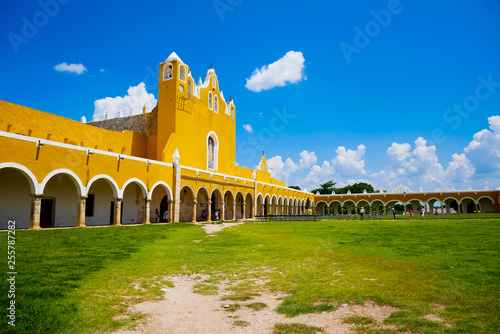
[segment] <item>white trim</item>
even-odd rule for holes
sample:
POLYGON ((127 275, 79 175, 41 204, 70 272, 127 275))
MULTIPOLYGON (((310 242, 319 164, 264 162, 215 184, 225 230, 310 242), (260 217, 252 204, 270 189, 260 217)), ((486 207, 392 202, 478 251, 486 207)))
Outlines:
POLYGON ((152 195, 154 191, 154 189, 158 186, 162 186, 166 187, 166 191, 169 198, 171 201, 173 198, 172 191, 170 187, 166 182, 162 181, 157 181, 152 187, 150 191, 148 193, 147 199, 150 200, 152 199, 152 195))
POLYGON ((51 171, 49 174, 48 173, 40 185, 40 189, 41 189, 43 194, 43 192, 47 184, 53 176, 57 175, 58 174, 64 174, 68 175, 73 182, 76 188, 78 197, 79 196, 85 196, 86 194, 86 190, 78 176, 73 171, 66 169, 59 169, 51 171))
POLYGON ((88 182, 86 187, 85 188, 85 192, 84 196, 88 196, 88 192, 94 182, 100 179, 104 179, 108 181, 112 187, 113 188, 114 187, 113 191, 113 195, 115 199, 118 195, 119 191, 119 187, 115 180, 111 177, 108 175, 104 174, 100 174, 95 176, 88 182))
POLYGON ((136 183, 140 186, 143 196, 143 197, 145 200, 148 196, 148 190, 146 185, 140 179, 136 178, 131 178, 125 182, 122 188, 120 189, 118 194, 119 198, 123 199, 124 191, 128 185, 134 182, 136 183))
POLYGON ((41 188, 35 175, 26 167, 16 163, 7 162, 3 163, 0 163, 0 169, 8 168, 12 168, 17 170, 22 173, 28 178, 28 182, 30 187, 31 194, 36 194, 34 195, 42 194, 41 188))
POLYGON ((0 137, 4 137, 37 143, 40 142, 41 144, 64 148, 74 150, 87 152, 89 151, 94 154, 98 154, 110 156, 118 158, 119 156, 124 157, 129 160, 131 160, 154 163, 155 164, 173 167, 172 163, 168 163, 160 161, 150 159, 142 158, 134 156, 111 152, 79 146, 68 144, 32 137, 0 131, 0 137))

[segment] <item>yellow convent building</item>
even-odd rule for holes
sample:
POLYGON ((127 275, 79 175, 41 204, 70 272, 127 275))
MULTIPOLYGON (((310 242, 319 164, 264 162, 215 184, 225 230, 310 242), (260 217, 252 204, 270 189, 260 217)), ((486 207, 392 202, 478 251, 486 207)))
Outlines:
POLYGON ((142 114, 84 123, 0 100, 0 228, 5 230, 9 221, 16 221, 16 228, 38 229, 47 227, 146 224, 153 222, 189 222, 202 221, 205 215, 208 222, 217 213, 221 220, 252 219, 257 215, 272 214, 296 214, 310 212, 314 205, 314 196, 310 193, 287 188, 283 182, 273 179, 268 170, 264 155, 254 170, 235 166, 235 120, 236 108, 232 100, 226 101, 220 90, 218 77, 212 68, 207 71, 204 82, 195 83, 189 67, 173 52, 159 67, 158 105, 149 113, 146 107, 142 114))

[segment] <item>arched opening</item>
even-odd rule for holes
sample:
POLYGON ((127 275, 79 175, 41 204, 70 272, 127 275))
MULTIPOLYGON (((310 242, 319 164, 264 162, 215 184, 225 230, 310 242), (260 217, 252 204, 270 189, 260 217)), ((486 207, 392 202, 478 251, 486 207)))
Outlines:
POLYGON ((207 137, 207 168, 208 170, 217 171, 218 167, 218 156, 219 144, 217 135, 212 131, 210 131, 207 137))
POLYGON ((475 213, 476 211, 476 204, 474 200, 470 198, 465 198, 461 200, 461 213, 465 214, 470 213, 475 213))
POLYGON ((215 95, 214 102, 214 110, 217 114, 218 112, 218 97, 219 96, 215 95))
POLYGON ((236 219, 242 219, 246 218, 242 216, 244 211, 246 215, 246 209, 244 206, 244 202, 243 194, 240 192, 238 192, 236 196, 236 211, 235 213, 236 219))
POLYGON ((261 194, 260 193, 257 197, 256 205, 256 214, 261 216, 264 215, 263 204, 263 199, 261 194))
POLYGON ((273 195, 271 201, 271 206, 269 214, 274 215, 276 215, 278 213, 277 210, 277 199, 275 195, 273 195))
POLYGON ((188 80, 188 99, 191 99, 192 95, 192 80, 188 80))
POLYGON ((214 189, 211 196, 211 206, 212 220, 221 220, 222 210, 223 209, 222 202, 222 194, 220 190, 218 189, 214 189))
POLYGON ((266 195, 264 205, 263 212, 264 210, 263 215, 265 216, 269 215, 270 211, 270 200, 269 195, 266 195))
POLYGON ((150 219, 150 223, 164 223, 172 221, 171 214, 170 202, 172 199, 172 194, 169 186, 163 181, 160 181, 153 185, 151 190, 149 211, 150 219))
POLYGON ((192 188, 188 186, 184 186, 180 191, 180 201, 179 222, 192 222, 193 217, 194 197, 194 192, 192 188))
POLYGON ((226 191, 226 192, 224 196, 224 220, 233 220, 234 216, 233 217, 234 209, 234 197, 231 191, 226 191))
POLYGON ((316 206, 316 210, 317 214, 321 215, 325 215, 328 213, 326 212, 327 204, 324 202, 318 202, 316 206))
POLYGON ((55 227, 68 227, 76 226, 77 219, 78 203, 77 201, 78 193, 74 180, 67 174, 56 174, 51 177, 46 184, 43 190, 43 196, 41 200, 40 223, 40 227, 44 228, 55 227))
POLYGON ((121 224, 143 224, 145 201, 146 197, 143 190, 136 182, 130 182, 125 188, 123 193, 123 197, 121 205, 121 224))
POLYGON ((179 79, 184 82, 186 81, 186 66, 182 64, 180 64, 179 67, 179 79))
POLYGON ((88 196, 86 201, 85 220, 87 226, 109 225, 113 224, 114 210, 114 202, 118 190, 109 180, 102 178, 93 182, 88 190, 88 196))
POLYGON ((173 67, 171 63, 166 63, 163 68, 163 80, 167 80, 172 79, 173 73, 173 67))
POLYGON ((0 229, 8 229, 8 221, 15 221, 15 225, 16 229, 21 228, 30 228, 30 213, 32 189, 34 186, 32 181, 20 171, 14 168, 2 168, 0 171, 0 229))
POLYGON ((483 197, 479 199, 479 207, 480 213, 491 213, 495 212, 494 207, 494 203, 492 199, 488 197, 483 197))
POLYGON ((306 213, 311 213, 311 201, 308 197, 307 200, 305 202, 305 207, 306 213))
POLYGON ((199 221, 207 221, 209 217, 208 216, 210 210, 209 209, 209 199, 208 190, 203 187, 198 190, 197 199, 197 209, 196 220, 199 221))
POLYGON ((340 202, 338 201, 333 201, 329 203, 329 213, 337 215, 343 212, 341 212, 342 207, 340 202))
POLYGON ((246 196, 245 205, 246 205, 245 214, 245 218, 252 218, 253 216, 253 199, 251 194, 249 192, 246 196))
POLYGON ((212 92, 209 92, 208 95, 208 106, 210 110, 213 110, 213 96, 212 92))

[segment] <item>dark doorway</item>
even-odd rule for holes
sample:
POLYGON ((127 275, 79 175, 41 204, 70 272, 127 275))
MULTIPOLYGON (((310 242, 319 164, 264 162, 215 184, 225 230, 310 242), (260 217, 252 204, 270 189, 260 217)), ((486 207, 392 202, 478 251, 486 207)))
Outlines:
POLYGON ((267 216, 268 214, 268 210, 269 200, 266 196, 264 208, 264 216, 267 216))
POLYGON ((41 204, 40 223, 40 227, 45 228, 54 226, 54 199, 41 199, 41 204))
POLYGON ((168 197, 166 194, 161 201, 160 206, 160 222, 168 222, 168 197))

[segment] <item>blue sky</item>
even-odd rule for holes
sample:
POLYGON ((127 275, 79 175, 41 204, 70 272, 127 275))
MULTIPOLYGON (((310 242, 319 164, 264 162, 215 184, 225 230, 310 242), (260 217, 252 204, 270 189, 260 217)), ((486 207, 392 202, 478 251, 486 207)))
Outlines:
POLYGON ((158 65, 174 51, 189 65, 195 78, 203 77, 212 62, 225 96, 233 95, 237 109, 237 163, 253 169, 264 149, 274 176, 309 189, 331 179, 340 185, 360 181, 372 183, 376 188, 391 189, 401 183, 413 189, 500 187, 500 3, 496 1, 428 1, 424 0, 378 1, 264 1, 234 0, 177 2, 169 1, 134 2, 58 0, 20 2, 7 0, 0 3, 0 29, 2 33, 0 49, 0 99, 78 120, 83 116, 90 120, 94 113, 94 101, 135 94, 145 99, 158 96, 156 80, 158 65), (250 79, 257 69, 262 77, 250 79))

